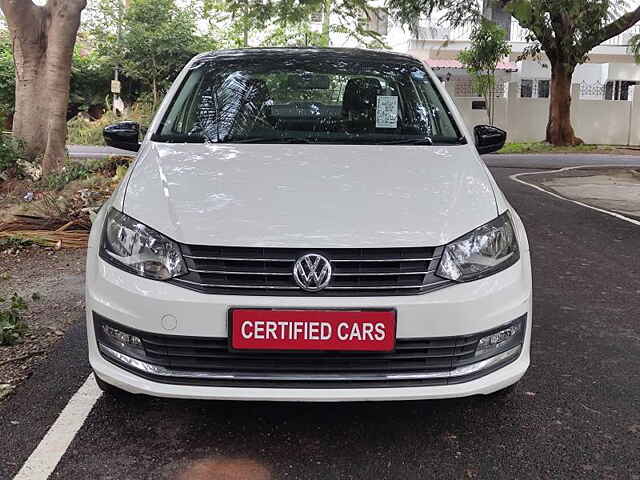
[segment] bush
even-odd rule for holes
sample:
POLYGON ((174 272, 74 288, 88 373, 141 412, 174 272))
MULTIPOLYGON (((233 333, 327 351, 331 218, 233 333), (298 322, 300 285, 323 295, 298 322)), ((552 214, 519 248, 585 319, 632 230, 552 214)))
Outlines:
POLYGON ((10 135, 4 134, 0 134, 0 173, 7 172, 13 176, 17 175, 22 173, 19 161, 23 156, 23 146, 21 142, 10 135))
POLYGON ((98 120, 91 121, 81 116, 76 116, 67 122, 68 131, 67 138, 67 144, 90 145, 105 145, 102 133, 103 128, 109 124, 114 123, 112 119, 112 114, 108 113, 98 120))
MULTIPOLYGON (((14 293, 10 300, 8 308, 4 309, 0 309, 0 345, 12 345, 18 342, 27 331, 27 327, 21 316, 22 312, 28 308, 23 298, 14 293)), ((4 299, 0 298, 0 303, 5 303, 4 299)))
POLYGON ((76 163, 68 163, 58 172, 49 175, 41 180, 43 186, 50 190, 60 190, 69 183, 75 180, 87 178, 92 173, 90 168, 84 164, 76 163))
POLYGON ((128 108, 125 114, 121 116, 117 116, 111 111, 106 112, 100 119, 94 120, 89 120, 81 116, 76 116, 67 122, 68 132, 67 144, 92 145, 104 145, 104 141, 102 133, 104 128, 111 124, 127 120, 138 122, 141 126, 145 126, 149 125, 154 113, 152 105, 145 102, 139 102, 128 108))

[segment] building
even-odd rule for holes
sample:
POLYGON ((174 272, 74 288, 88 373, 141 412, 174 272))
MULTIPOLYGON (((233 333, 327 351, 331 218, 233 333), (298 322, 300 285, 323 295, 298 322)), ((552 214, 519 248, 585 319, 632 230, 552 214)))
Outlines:
MULTIPOLYGON (((420 22, 417 35, 412 35, 391 20, 382 7, 374 10, 362 18, 368 29, 375 31, 384 37, 388 46, 395 51, 407 52, 429 64, 444 82, 453 82, 456 97, 477 96, 471 78, 457 59, 459 53, 470 45, 471 26, 452 28, 440 19, 438 13, 420 22)), ((636 25, 629 30, 597 47, 590 53, 588 62, 577 67, 573 79, 574 84, 580 84, 580 97, 586 99, 629 100, 629 86, 640 83, 640 69, 628 47, 630 38, 640 33, 640 25, 636 25)), ((489 7, 485 0, 485 15, 504 27, 511 42, 512 55, 498 64, 498 95, 502 96, 504 83, 517 81, 520 85, 520 96, 528 98, 548 98, 551 72, 547 58, 518 60, 528 45, 527 37, 528 32, 519 26, 518 22, 503 10, 489 7)), ((357 46, 357 41, 348 35, 332 32, 331 41, 332 46, 357 46)), ((316 20, 318 26, 322 19, 321 14, 316 20)))

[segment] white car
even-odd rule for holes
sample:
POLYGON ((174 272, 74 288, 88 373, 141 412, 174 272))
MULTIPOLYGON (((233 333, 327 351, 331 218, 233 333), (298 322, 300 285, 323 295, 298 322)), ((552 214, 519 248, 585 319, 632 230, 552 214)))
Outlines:
POLYGON ((202 54, 191 60, 175 81, 140 144, 138 124, 126 122, 105 128, 107 144, 140 152, 124 180, 98 214, 90 236, 87 265, 86 310, 90 363, 103 390, 179 398, 304 401, 402 400, 456 397, 496 392, 517 382, 529 367, 532 293, 529 248, 523 224, 502 193, 478 154, 497 150, 505 143, 505 131, 482 125, 469 132, 441 84, 425 65, 409 56, 379 51, 351 49, 245 49, 202 54))

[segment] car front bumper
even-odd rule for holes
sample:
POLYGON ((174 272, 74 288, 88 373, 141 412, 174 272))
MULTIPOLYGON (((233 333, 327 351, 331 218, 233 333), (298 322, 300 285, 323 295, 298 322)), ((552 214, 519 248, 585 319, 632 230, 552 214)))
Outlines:
POLYGON ((137 277, 105 263, 91 249, 88 253, 86 297, 89 358, 93 370, 104 381, 129 392, 172 398, 301 401, 347 401, 434 399, 493 393, 518 381, 528 369, 531 329, 531 277, 528 251, 514 266, 487 278, 463 284, 459 284, 421 295, 388 297, 295 297, 206 295, 169 284, 137 277), (462 382, 443 385, 425 384, 408 386, 391 382, 383 386, 376 382, 372 386, 336 387, 311 386, 303 384, 295 387, 265 386, 264 381, 258 386, 239 384, 196 385, 146 378, 118 365, 98 347, 94 325, 93 313, 125 327, 153 334, 186 337, 227 337, 228 309, 241 307, 260 308, 374 309, 393 308, 397 313, 397 339, 426 339, 472 335, 498 328, 526 315, 526 327, 521 348, 508 364, 485 375, 462 382))

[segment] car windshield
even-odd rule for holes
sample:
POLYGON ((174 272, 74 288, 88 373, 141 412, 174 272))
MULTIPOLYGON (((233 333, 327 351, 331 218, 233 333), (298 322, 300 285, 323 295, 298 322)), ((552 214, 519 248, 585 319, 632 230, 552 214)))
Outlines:
POLYGON ((386 56, 380 52, 378 60, 372 54, 364 58, 342 56, 337 53, 307 54, 293 52, 286 55, 273 56, 269 54, 213 56, 195 63, 178 90, 152 139, 161 142, 264 143, 320 143, 418 145, 465 143, 463 138, 433 81, 419 62, 407 58, 386 56))

